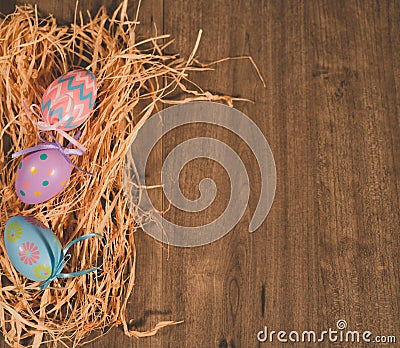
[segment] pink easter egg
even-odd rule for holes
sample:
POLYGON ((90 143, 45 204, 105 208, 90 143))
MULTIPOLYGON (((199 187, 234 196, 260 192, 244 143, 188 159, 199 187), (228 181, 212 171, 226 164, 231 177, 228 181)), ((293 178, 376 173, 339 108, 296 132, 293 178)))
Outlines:
POLYGON ((24 157, 18 166, 15 186, 17 195, 22 202, 29 204, 35 204, 44 202, 61 192, 69 180, 72 170, 72 166, 58 150, 54 149, 48 149, 35 152, 24 157))
POLYGON ((95 76, 89 71, 84 69, 80 70, 73 70, 61 76, 51 83, 46 90, 43 95, 41 103, 41 111, 45 122, 52 125, 60 121, 62 121, 58 128, 65 131, 71 130, 81 125, 88 117, 92 111, 97 94, 97 84, 95 76))

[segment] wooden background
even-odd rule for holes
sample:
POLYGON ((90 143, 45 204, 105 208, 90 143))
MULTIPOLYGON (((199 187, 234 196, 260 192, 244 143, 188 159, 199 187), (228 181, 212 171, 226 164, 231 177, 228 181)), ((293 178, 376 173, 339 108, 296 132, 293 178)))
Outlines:
MULTIPOLYGON (((314 330, 335 329, 337 319, 347 320, 349 330, 370 330, 375 335, 396 335, 400 341, 399 227, 400 217, 400 127, 399 123, 400 59, 400 1, 315 1, 143 0, 140 14, 140 34, 146 36, 154 34, 154 22, 160 32, 168 33, 177 39, 173 49, 187 56, 192 51, 199 28, 204 30, 199 53, 200 60, 209 61, 228 56, 252 55, 268 84, 264 89, 251 66, 247 61, 234 61, 220 64, 216 71, 192 75, 197 83, 213 91, 253 99, 255 104, 240 103, 235 106, 251 117, 263 131, 275 156, 278 182, 274 204, 267 219, 259 230, 250 235, 246 230, 258 199, 259 180, 256 165, 245 146, 220 129, 201 129, 232 146, 244 158, 253 186, 250 205, 241 221, 231 233, 213 244, 193 249, 165 248, 142 232, 137 233, 138 262, 136 287, 128 314, 140 330, 148 329, 161 320, 185 320, 184 324, 164 329, 153 338, 138 340, 126 338, 118 328, 87 347, 261 347, 255 336, 266 324, 271 330, 314 330)), ((205 176, 222 177, 223 171, 216 165, 205 163, 187 169, 182 187, 188 197, 196 198, 198 181, 205 176)), ((42 13, 52 12, 62 21, 68 22, 72 18, 75 1, 38 0, 42 13)), ((379 344, 326 343, 297 345, 303 347, 381 347, 379 344)), ((116 1, 82 1, 80 7, 95 9, 103 2, 110 9, 115 8, 116 1)), ((208 220, 210 216, 185 217, 185 223, 192 224, 208 220)), ((222 186, 219 197, 222 207, 229 192, 222 186)), ((14 4, 1 0, 0 9, 10 11, 14 4)), ((168 218, 182 222, 182 214, 172 211, 168 218)), ((177 139, 199 131, 189 129, 186 133, 176 133, 177 139)), ((173 147, 171 138, 163 144, 165 152, 173 147)), ((132 2, 130 11, 133 15, 137 4, 132 2)), ((275 343, 268 346, 283 347, 288 345, 275 343)))

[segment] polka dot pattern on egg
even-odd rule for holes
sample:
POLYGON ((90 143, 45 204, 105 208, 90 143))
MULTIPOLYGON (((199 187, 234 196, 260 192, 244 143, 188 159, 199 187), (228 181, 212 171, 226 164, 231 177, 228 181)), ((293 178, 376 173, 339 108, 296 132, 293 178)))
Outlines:
POLYGON ((59 193, 69 180, 72 171, 70 164, 58 150, 54 149, 46 149, 30 154, 22 160, 22 166, 19 165, 17 171, 18 176, 15 182, 17 195, 22 202, 29 204, 35 204, 47 201, 59 193))

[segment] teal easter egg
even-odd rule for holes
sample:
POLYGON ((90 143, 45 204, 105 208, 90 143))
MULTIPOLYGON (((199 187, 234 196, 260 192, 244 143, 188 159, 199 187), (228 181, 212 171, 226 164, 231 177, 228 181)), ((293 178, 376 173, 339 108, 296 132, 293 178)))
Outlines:
POLYGON ((43 281, 47 279, 56 271, 55 268, 59 263, 63 256, 62 246, 59 240, 53 232, 43 224, 32 217, 20 216, 15 216, 8 220, 5 227, 4 236, 6 251, 11 262, 17 271, 29 279, 35 281, 43 281))

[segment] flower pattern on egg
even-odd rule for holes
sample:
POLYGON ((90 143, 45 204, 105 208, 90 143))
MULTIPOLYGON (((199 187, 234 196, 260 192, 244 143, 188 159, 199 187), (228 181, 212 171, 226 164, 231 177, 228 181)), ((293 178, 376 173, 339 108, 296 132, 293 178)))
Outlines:
POLYGON ((21 225, 17 222, 11 222, 7 227, 6 232, 6 236, 9 241, 14 243, 15 242, 16 242, 21 238, 22 234, 22 229, 21 225))
POLYGON ((39 258, 40 253, 37 246, 33 243, 27 242, 22 244, 19 248, 19 252, 20 260, 26 264, 33 265, 31 264, 36 264, 40 257, 39 258))
POLYGON ((50 266, 43 264, 38 264, 33 268, 33 272, 34 276, 38 278, 40 280, 45 280, 51 276, 51 272, 52 270, 50 266))

